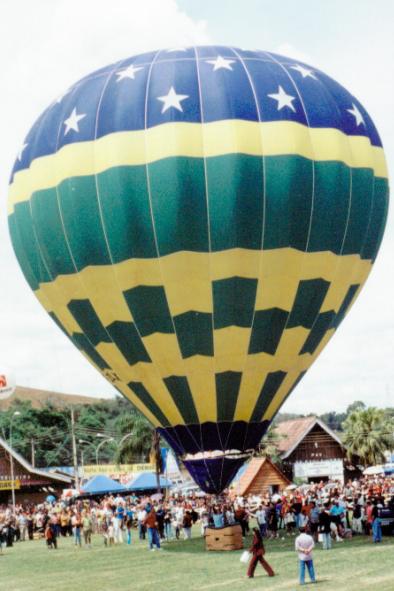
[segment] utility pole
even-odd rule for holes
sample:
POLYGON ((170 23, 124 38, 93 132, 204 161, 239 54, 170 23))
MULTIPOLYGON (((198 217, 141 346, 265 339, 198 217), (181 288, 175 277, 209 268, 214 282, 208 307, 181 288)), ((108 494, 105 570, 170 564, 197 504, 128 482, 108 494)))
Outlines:
POLYGON ((31 463, 33 468, 35 468, 35 442, 33 438, 31 440, 31 463))
POLYGON ((160 436, 157 430, 154 428, 153 435, 153 439, 152 448, 154 459, 155 465, 156 479, 157 493, 161 493, 160 479, 161 467, 161 461, 160 440, 160 436))
POLYGON ((72 442, 73 464, 74 470, 75 488, 79 493, 79 480, 78 467, 77 448, 75 434, 75 425, 74 408, 71 406, 70 410, 71 414, 71 434, 72 442))

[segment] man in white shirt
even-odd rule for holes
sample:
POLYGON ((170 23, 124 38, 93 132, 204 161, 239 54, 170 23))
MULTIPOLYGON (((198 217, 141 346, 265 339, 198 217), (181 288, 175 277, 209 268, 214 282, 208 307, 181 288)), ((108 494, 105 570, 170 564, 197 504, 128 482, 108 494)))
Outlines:
POLYGON ((146 532, 146 527, 144 523, 145 519, 146 519, 147 513, 142 507, 140 507, 137 513, 137 517, 139 534, 139 539, 141 540, 145 540, 146 532))
POLYGON ((300 535, 296 538, 295 543, 295 549, 298 553, 299 563, 299 573, 300 585, 305 585, 305 566, 307 567, 310 578, 312 583, 316 582, 313 562, 312 551, 314 547, 314 542, 313 537, 306 533, 304 527, 299 527, 300 535))
POLYGON ((256 512, 255 513, 255 517, 262 537, 264 538, 266 534, 267 525, 266 520, 266 512, 263 506, 263 505, 260 504, 256 512))

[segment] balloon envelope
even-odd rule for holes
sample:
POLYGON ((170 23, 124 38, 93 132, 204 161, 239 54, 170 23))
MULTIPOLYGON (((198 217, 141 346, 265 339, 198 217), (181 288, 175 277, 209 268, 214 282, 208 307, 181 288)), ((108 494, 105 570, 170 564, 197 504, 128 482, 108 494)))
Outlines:
POLYGON ((205 491, 219 492, 229 483, 251 449, 255 448, 278 410, 342 322, 370 272, 383 235, 388 201, 387 171, 381 142, 370 116, 356 98, 320 70, 271 53, 222 47, 200 47, 167 50, 136 56, 104 68, 82 79, 48 107, 27 135, 12 173, 9 203, 9 226, 14 249, 28 282, 52 318, 81 351, 161 432, 205 491))
POLYGON ((16 387, 14 375, 7 369, 0 367, 0 401, 9 398, 14 392, 16 387))

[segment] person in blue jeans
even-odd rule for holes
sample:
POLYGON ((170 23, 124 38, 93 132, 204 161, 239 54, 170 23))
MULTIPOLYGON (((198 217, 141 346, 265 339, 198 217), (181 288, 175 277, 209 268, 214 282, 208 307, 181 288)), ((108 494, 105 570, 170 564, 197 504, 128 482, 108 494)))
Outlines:
POLYGON ((379 514, 379 509, 377 501, 375 501, 374 504, 372 511, 373 522, 372 523, 372 529, 373 541, 374 543, 378 543, 382 542, 382 533, 381 522, 379 514))
POLYGON ((299 563, 299 579, 300 585, 305 585, 305 568, 307 568, 311 582, 314 583, 316 582, 313 560, 312 552, 314 547, 314 542, 313 537, 306 533, 305 527, 299 528, 300 534, 295 541, 295 549, 298 553, 299 563))
POLYGON ((153 507, 148 503, 145 508, 147 515, 144 521, 145 526, 147 527, 148 539, 149 546, 150 550, 155 550, 154 545, 159 551, 161 548, 160 543, 160 539, 158 531, 158 525, 157 520, 156 513, 153 507))

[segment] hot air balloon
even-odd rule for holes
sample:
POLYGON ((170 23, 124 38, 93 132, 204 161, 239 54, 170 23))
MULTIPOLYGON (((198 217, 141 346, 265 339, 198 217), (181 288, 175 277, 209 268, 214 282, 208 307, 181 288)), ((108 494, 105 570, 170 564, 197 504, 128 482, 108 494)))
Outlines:
POLYGON ((214 46, 163 50, 129 58, 88 75, 52 103, 28 133, 12 172, 9 199, 9 227, 14 250, 28 282, 47 312, 92 364, 149 419, 180 457, 203 491, 221 492, 260 441, 276 413, 339 326, 367 279, 382 239, 388 203, 388 179, 382 145, 371 118, 357 99, 323 72, 298 61, 267 52, 214 46))
POLYGON ((4 400, 11 397, 16 388, 15 378, 12 372, 7 368, 1 365, 0 370, 0 400, 4 400))

